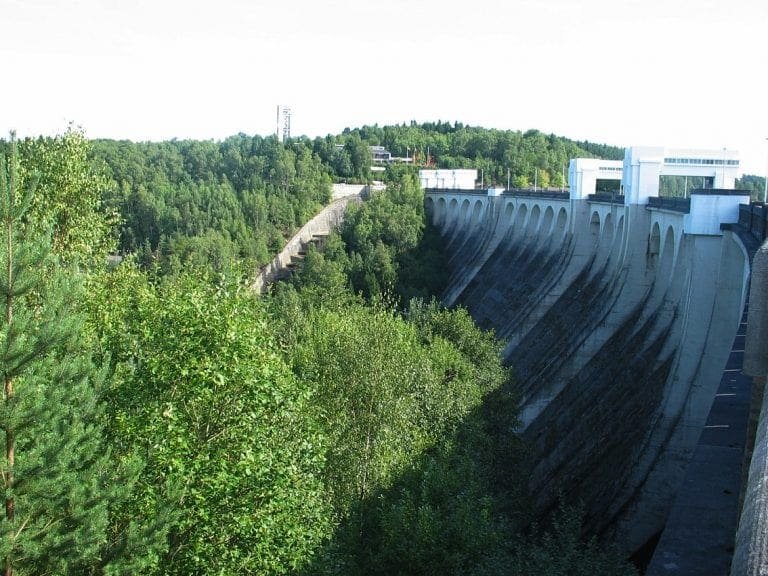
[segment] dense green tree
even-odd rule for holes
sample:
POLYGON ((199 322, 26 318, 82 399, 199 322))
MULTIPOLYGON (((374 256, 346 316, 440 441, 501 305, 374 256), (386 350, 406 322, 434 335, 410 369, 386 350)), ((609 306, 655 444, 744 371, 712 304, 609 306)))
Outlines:
MULTIPOLYGON (((129 476, 120 477, 103 438, 103 417, 98 395, 104 373, 93 363, 78 304, 84 293, 75 273, 62 266, 51 253, 50 238, 39 233, 41 219, 28 219, 37 206, 34 193, 35 178, 27 170, 24 189, 19 189, 18 159, 12 134, 8 161, 0 156, 0 220, 3 224, 0 245, 0 295, 3 311, 0 323, 0 361, 4 390, 0 414, 0 426, 6 444, 1 466, 5 513, 0 523, 0 558, 6 575, 87 573, 111 558, 110 546, 124 540, 120 534, 108 535, 109 508, 130 485, 129 476)), ((86 252, 62 240, 61 248, 69 255, 86 252)), ((75 242, 78 231, 61 236, 75 242)))
POLYGON ((308 562, 321 539, 327 535, 330 517, 322 487, 323 439, 311 417, 312 389, 300 386, 281 357, 261 302, 245 290, 221 286, 185 275, 153 287, 137 270, 124 266, 104 276, 93 299, 93 314, 104 350, 110 353, 114 372, 109 396, 110 437, 126 450, 138 448, 148 456, 138 492, 124 512, 150 517, 167 505, 177 511, 169 527, 168 547, 154 574, 285 574, 308 562))
POLYGON ((18 179, 20 187, 36 179, 36 192, 32 200, 32 204, 24 217, 32 232, 39 235, 51 233, 54 252, 69 263, 76 263, 82 267, 101 266, 109 252, 115 248, 115 238, 113 227, 119 216, 102 205, 102 195, 106 187, 106 180, 102 174, 91 167, 88 156, 92 146, 81 131, 70 128, 63 135, 22 140, 17 143, 20 160, 18 179))
POLYGON ((359 181, 367 182, 370 178, 370 168, 372 163, 372 159, 369 144, 365 142, 357 135, 353 135, 345 141, 344 150, 349 156, 353 172, 352 176, 359 181))
MULTIPOLYGON (((349 207, 340 233, 348 254, 345 263, 353 290, 369 296, 390 292, 410 295, 415 290, 411 284, 401 289, 398 280, 401 263, 407 261, 412 272, 416 269, 413 260, 408 259, 422 240, 426 224, 423 194, 412 174, 404 173, 389 179, 387 189, 374 194, 368 202, 349 207)), ((406 281, 414 284, 419 282, 412 275, 406 281)))
MULTIPOLYGON (((348 260, 343 252, 337 258, 333 253, 333 247, 329 246, 328 252, 320 252, 314 245, 310 245, 302 266, 301 274, 296 279, 299 287, 307 291, 319 291, 324 299, 327 295, 343 294, 349 287, 348 279, 345 273, 345 264, 348 260)), ((341 244, 342 242, 338 234, 331 234, 327 244, 341 244)))
POLYGON ((596 144, 585 141, 578 142, 533 130, 523 133, 516 131, 488 129, 444 122, 418 124, 414 123, 407 125, 377 127, 366 126, 352 130, 346 130, 340 138, 351 139, 358 137, 367 145, 383 145, 396 155, 415 157, 418 163, 426 163, 428 158, 439 168, 475 168, 483 171, 485 185, 507 185, 507 173, 516 187, 533 186, 535 170, 539 169, 538 178, 547 185, 557 187, 568 185, 563 180, 570 159, 576 157, 597 157, 609 159, 623 159, 623 149, 612 146, 596 144))
MULTIPOLYGON (((296 374, 314 390, 313 407, 329 441, 325 477, 341 527, 342 556, 346 571, 365 574, 364 557, 377 545, 379 529, 378 495, 390 489, 407 470, 446 435, 450 435, 470 412, 480 404, 484 395, 501 384, 504 374, 496 354, 490 366, 497 366, 494 378, 482 379, 470 358, 451 342, 434 332, 427 338, 416 326, 380 304, 369 308, 359 303, 340 309, 310 308, 291 354, 296 374)), ((491 336, 491 348, 499 351, 491 336)))
POLYGON ((269 261, 294 231, 312 217, 330 198, 330 168, 323 165, 309 142, 298 140, 282 145, 274 139, 237 135, 220 143, 187 141, 135 144, 129 142, 95 141, 92 157, 109 177, 104 196, 105 204, 122 216, 119 247, 122 252, 146 251, 145 243, 164 273, 175 273, 187 265, 206 261, 213 254, 217 268, 242 268, 252 271, 269 261))
POLYGON ((740 189, 749 190, 752 200, 764 201, 765 183, 765 177, 761 176, 744 174, 744 175, 736 180, 735 188, 740 189))
POLYGON ((539 529, 525 537, 521 536, 514 547, 504 573, 520 576, 637 576, 637 572, 633 566, 624 560, 616 550, 602 545, 595 539, 584 540, 581 536, 581 515, 577 507, 560 506, 546 529, 539 529))

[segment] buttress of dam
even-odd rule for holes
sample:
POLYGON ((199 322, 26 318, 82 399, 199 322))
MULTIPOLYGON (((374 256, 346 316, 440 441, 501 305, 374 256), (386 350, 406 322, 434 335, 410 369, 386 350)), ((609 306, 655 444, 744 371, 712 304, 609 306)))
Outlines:
MULTIPOLYGON (((445 242, 451 277, 442 301, 447 305, 464 305, 481 326, 493 329, 506 343, 503 360, 513 367, 520 394, 521 431, 535 454, 530 486, 539 512, 556 507, 559 496, 585 504, 586 530, 614 542, 630 555, 659 539, 675 555, 676 535, 665 531, 673 508, 680 525, 680 495, 690 481, 688 474, 702 438, 719 446, 718 432, 727 448, 737 453, 726 458, 729 477, 741 480, 750 391, 722 427, 708 419, 716 398, 731 398, 721 386, 725 370, 735 371, 732 354, 748 296, 751 260, 759 241, 736 225, 749 204, 749 192, 732 190, 738 163, 734 152, 630 147, 623 162, 571 160, 569 192, 487 189, 427 188, 427 210, 445 242), (708 187, 694 190, 684 199, 658 198, 659 177, 699 175, 708 187), (598 180, 616 180, 616 191, 608 196, 594 193, 598 180)), ((739 487, 725 487, 731 497, 711 503, 719 528, 709 535, 725 574, 729 570, 739 512, 739 487)), ((686 550, 674 561, 653 560, 648 573, 707 573, 683 570, 686 550)), ((439 176, 424 172, 422 183, 440 183, 439 176)))

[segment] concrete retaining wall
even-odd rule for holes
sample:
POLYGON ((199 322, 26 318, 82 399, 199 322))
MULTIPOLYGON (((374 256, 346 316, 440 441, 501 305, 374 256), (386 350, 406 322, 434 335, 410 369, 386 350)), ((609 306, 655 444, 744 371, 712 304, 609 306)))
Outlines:
MULTIPOLYGON (((763 576, 768 574, 768 395, 764 393, 744 497, 731 572, 732 576, 763 576)), ((744 364, 744 372, 753 377, 756 385, 764 389, 768 372, 768 241, 757 252, 753 262, 744 364)))
POLYGON ((385 186, 379 182, 372 184, 350 184, 340 183, 332 185, 332 199, 335 200, 350 196, 358 196, 363 197, 372 191, 384 190, 385 186))
POLYGON ((314 237, 328 235, 333 228, 339 225, 342 221, 347 207, 350 202, 361 202, 361 197, 357 194, 347 194, 329 204, 298 231, 288 242, 281 252, 267 265, 260 270, 251 286, 257 293, 264 293, 267 289, 269 284, 276 280, 290 265, 294 257, 304 250, 314 237))

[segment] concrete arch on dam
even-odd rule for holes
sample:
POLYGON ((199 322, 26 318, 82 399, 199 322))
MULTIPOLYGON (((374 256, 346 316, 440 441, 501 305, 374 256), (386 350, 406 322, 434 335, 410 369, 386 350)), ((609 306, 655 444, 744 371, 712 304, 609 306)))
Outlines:
POLYGON ((503 217, 503 225, 505 233, 512 227, 515 214, 515 206, 513 202, 507 202, 504 208, 503 217))
POLYGON ((607 224, 611 224, 615 227, 618 218, 623 217, 626 209, 622 206, 618 206, 614 204, 599 202, 589 203, 589 209, 591 215, 597 214, 601 225, 600 228, 599 233, 601 237, 603 236, 605 227, 607 224))
POLYGON ((673 226, 668 226, 663 237, 660 248, 660 255, 657 278, 665 284, 668 283, 671 277, 676 259, 677 250, 675 232, 673 226))
POLYGON ((444 233, 449 235, 452 240, 478 227, 484 219, 488 217, 492 204, 491 199, 484 197, 480 197, 475 193, 451 192, 453 193, 437 194, 427 193, 425 200, 425 205, 430 222, 437 227, 444 233))
POLYGON ((456 198, 452 198, 449 203, 446 214, 446 220, 445 225, 451 224, 458 220, 458 201, 456 198))
POLYGON ((608 213, 605 218, 603 223, 603 227, 601 235, 601 241, 609 243, 613 241, 614 235, 614 228, 613 217, 611 213, 608 213))
POLYGON ((435 205, 435 201, 431 198, 427 197, 425 200, 425 207, 424 205, 426 215, 430 222, 436 222, 435 205))
POLYGON ((623 213, 618 219, 615 230, 614 239, 614 244, 616 248, 618 254, 621 259, 626 252, 625 239, 625 216, 623 213))
POLYGON ((552 242, 561 243, 569 231, 570 219, 570 204, 558 200, 519 197, 517 198, 510 198, 505 201, 501 220, 504 230, 514 242, 524 239, 535 239, 539 242, 552 242))
POLYGON ((477 200, 474 204, 470 221, 469 222, 470 226, 474 227, 479 223, 482 218, 484 211, 484 204, 481 200, 477 200))
POLYGON ((470 215, 470 203, 469 199, 464 199, 461 205, 459 217, 459 222, 460 226, 464 226, 468 223, 470 215))
POLYGON ((425 201, 425 209, 427 217, 432 224, 439 228, 443 227, 445 223, 446 209, 446 202, 444 198, 439 198, 435 201, 431 197, 427 197, 425 201))
POLYGON ((588 228, 591 239, 590 242, 591 245, 597 245, 600 239, 601 227, 601 220, 599 212, 595 209, 591 214, 589 221, 589 226, 588 228))
POLYGON ((464 234, 469 230, 473 229, 489 218, 493 204, 500 200, 496 232, 506 236, 512 241, 519 241, 523 239, 535 239, 539 242, 554 242, 553 246, 562 243, 568 233, 572 232, 571 203, 565 199, 546 197, 528 197, 521 195, 504 195, 500 197, 478 196, 476 191, 443 191, 439 192, 428 192, 425 202, 428 215, 432 224, 453 237, 457 234, 464 234))
POLYGON ((552 238, 553 227, 554 219, 554 210, 551 206, 547 206, 544 212, 544 216, 541 225, 541 236, 548 240, 552 238))
POLYGON ((554 232, 562 239, 567 233, 569 224, 568 220, 568 214, 567 210, 562 206, 558 211, 557 218, 555 224, 554 232))
POLYGON ((646 267, 651 270, 655 270, 657 265, 660 252, 661 242, 661 230, 658 222, 654 222, 651 228, 651 231, 648 237, 648 244, 646 253, 647 259, 646 267))
POLYGON ((613 262, 614 270, 616 265, 620 262, 626 252, 624 242, 624 215, 623 211, 614 210, 605 212, 601 217, 601 223, 600 236, 597 254, 607 261, 613 262))
POLYGON ((439 198, 436 207, 437 225, 442 228, 446 224, 447 216, 447 207, 446 202, 444 198, 439 198))
POLYGON ((523 203, 518 207, 514 221, 513 230, 513 234, 515 238, 522 238, 524 233, 526 222, 527 224, 528 213, 528 209, 527 204, 523 203))
POLYGON ((672 255, 675 262, 679 253, 679 242, 683 238, 685 214, 681 213, 673 213, 665 211, 659 211, 653 210, 651 216, 651 228, 658 226, 661 240, 659 246, 660 250, 664 250, 663 249, 668 237, 668 232, 671 230, 670 238, 674 249, 672 255))
POLYGON ((535 236, 538 230, 539 223, 541 211, 539 204, 534 204, 530 211, 527 223, 525 227, 525 233, 526 237, 531 237, 535 236))
POLYGON ((660 297, 670 284, 674 272, 678 254, 680 238, 676 235, 675 228, 669 224, 665 225, 657 221, 652 225, 648 240, 646 263, 646 271, 655 281, 654 293, 660 297))

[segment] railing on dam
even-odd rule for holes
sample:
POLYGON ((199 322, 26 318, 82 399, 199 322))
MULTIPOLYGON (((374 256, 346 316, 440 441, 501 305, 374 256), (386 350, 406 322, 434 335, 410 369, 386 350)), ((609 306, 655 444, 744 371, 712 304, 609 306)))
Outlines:
POLYGON ((487 196, 487 189, 469 189, 447 188, 426 188, 425 191, 427 193, 460 194, 465 194, 481 196, 487 196))
POLYGON ((768 205, 758 202, 754 202, 748 205, 742 203, 739 207, 739 224, 748 231, 759 241, 764 241, 768 235, 768 205))
POLYGON ((625 205, 625 197, 623 194, 603 193, 596 193, 588 195, 588 200, 592 202, 601 202, 625 205))
MULTIPOLYGON (((524 189, 504 189, 501 195, 516 197, 528 197, 546 199, 568 200, 570 197, 569 192, 563 192, 551 190, 533 189, 524 189)), ((475 189, 430 188, 426 188, 424 192, 434 194, 461 194, 481 196, 487 196, 489 192, 489 188, 475 189)))
POLYGON ((648 207, 685 213, 689 213, 691 203, 690 198, 660 197, 650 197, 648 200, 648 207))
POLYGON ((563 192, 548 190, 526 189, 511 189, 505 190, 504 195, 507 195, 517 197, 530 197, 546 199, 568 200, 570 196, 568 192, 563 192))

